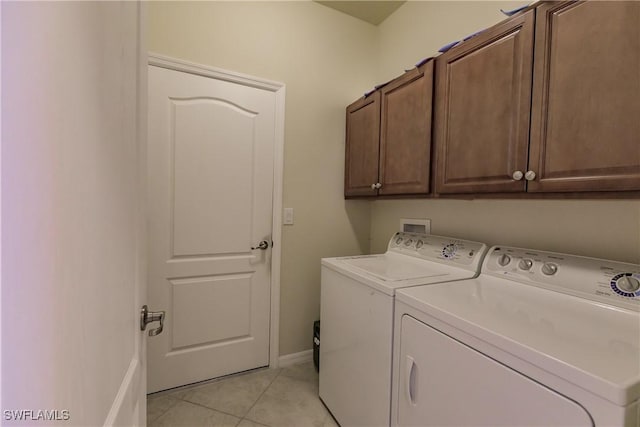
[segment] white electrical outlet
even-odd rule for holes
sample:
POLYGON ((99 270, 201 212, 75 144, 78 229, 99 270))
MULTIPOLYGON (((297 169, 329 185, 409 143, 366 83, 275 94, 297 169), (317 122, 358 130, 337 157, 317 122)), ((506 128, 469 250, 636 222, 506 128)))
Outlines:
POLYGON ((406 219, 404 218, 400 220, 400 231, 405 232, 427 234, 431 233, 430 227, 431 219, 406 219))
POLYGON ((294 223, 294 212, 293 208, 284 208, 283 220, 283 224, 286 225, 293 225, 294 223))

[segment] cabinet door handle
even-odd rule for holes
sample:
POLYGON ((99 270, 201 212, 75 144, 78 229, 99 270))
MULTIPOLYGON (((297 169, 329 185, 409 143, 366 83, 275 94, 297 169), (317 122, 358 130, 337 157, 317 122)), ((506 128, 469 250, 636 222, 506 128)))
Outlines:
POLYGON ((536 173, 530 170, 528 171, 527 171, 525 175, 525 179, 528 181, 531 181, 535 179, 536 177, 536 173))
POLYGON ((382 184, 380 183, 376 183, 375 186, 376 189, 380 189, 382 186, 382 184))
POLYGON ((513 172, 512 176, 513 180, 519 181, 520 180, 524 177, 523 171, 517 170, 513 172))
POLYGON ((375 183, 373 184, 371 184, 371 189, 374 190, 377 188, 375 183))

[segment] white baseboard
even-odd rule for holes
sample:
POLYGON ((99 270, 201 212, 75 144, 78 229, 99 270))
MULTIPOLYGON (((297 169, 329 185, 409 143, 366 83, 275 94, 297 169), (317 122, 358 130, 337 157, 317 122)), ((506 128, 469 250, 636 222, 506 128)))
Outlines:
POLYGON ((278 361, 278 367, 282 368, 294 365, 311 361, 313 358, 313 350, 309 349, 301 352, 288 354, 279 356, 278 361))

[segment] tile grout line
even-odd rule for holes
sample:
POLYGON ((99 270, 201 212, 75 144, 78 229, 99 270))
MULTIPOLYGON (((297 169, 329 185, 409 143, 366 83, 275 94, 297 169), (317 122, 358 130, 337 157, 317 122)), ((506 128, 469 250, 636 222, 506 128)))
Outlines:
POLYGON ((241 421, 246 419, 247 420, 257 424, 266 425, 259 422, 246 417, 250 412, 251 410, 257 403, 260 399, 266 392, 271 386, 276 379, 282 374, 283 370, 283 368, 277 368, 278 372, 274 377, 269 383, 268 385, 249 408, 243 417, 242 417, 241 421))
MULTIPOLYGON (((172 398, 174 401, 168 408, 163 411, 162 412, 161 414, 157 416, 152 420, 147 420, 147 424, 150 424, 158 420, 163 416, 171 409, 177 404, 180 399, 176 398, 172 398)), ((149 399, 147 397, 147 404, 148 406, 148 401, 149 399)))

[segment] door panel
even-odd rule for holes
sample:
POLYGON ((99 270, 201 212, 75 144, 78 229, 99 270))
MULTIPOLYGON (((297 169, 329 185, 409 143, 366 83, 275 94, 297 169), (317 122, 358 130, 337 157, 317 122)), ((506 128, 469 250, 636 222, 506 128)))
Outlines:
POLYGON ((345 165, 345 197, 352 196, 377 196, 377 189, 372 189, 372 184, 378 183, 379 145, 380 117, 380 93, 377 91, 366 98, 361 99, 348 106, 346 110, 346 142, 345 165))
POLYGON ((382 187, 379 191, 379 195, 400 194, 429 194, 430 161, 431 157, 431 131, 433 76, 433 60, 411 71, 382 88, 380 152, 380 180, 382 187))
POLYGON ((631 1, 611 2, 591 1, 543 4, 537 8, 536 35, 536 57, 534 67, 530 169, 538 175, 537 179, 529 183, 528 191, 571 191, 640 190, 640 150, 637 145, 640 134, 640 31, 640 3, 631 1))
POLYGON ((256 113, 242 109, 232 104, 214 99, 202 98, 198 99, 171 99, 171 133, 174 156, 173 175, 173 235, 173 257, 245 252, 251 236, 251 210, 253 169, 255 155, 254 138, 256 113), (225 224, 225 227, 211 227, 212 224, 225 224), (231 209, 220 209, 226 205, 231 209))
POLYGON ((171 347, 176 350, 190 346, 216 343, 250 337, 251 327, 251 308, 250 304, 251 290, 251 274, 239 274, 234 276, 216 276, 174 280, 170 280, 173 300, 172 310, 174 319, 173 326, 173 342, 171 347), (231 317, 234 322, 228 322, 231 317))
POLYGON ((149 259, 149 299, 151 307, 167 310, 165 332, 149 341, 149 392, 156 391, 204 380, 269 364, 270 274, 271 251, 251 250, 260 240, 271 240, 275 112, 275 93, 265 90, 154 66, 149 66, 149 147, 148 152, 150 220, 149 259))
POLYGON ((405 314, 401 321, 398 389, 393 392, 398 406, 397 419, 391 424, 399 426, 583 426, 593 426, 590 416, 582 407, 573 401, 425 324, 405 314))
POLYGON ((436 115, 435 140, 437 152, 436 192, 445 193, 519 192, 525 189, 524 181, 514 181, 511 176, 515 170, 526 171, 528 149, 534 16, 532 10, 518 17, 496 26, 456 47, 436 59, 436 115))

